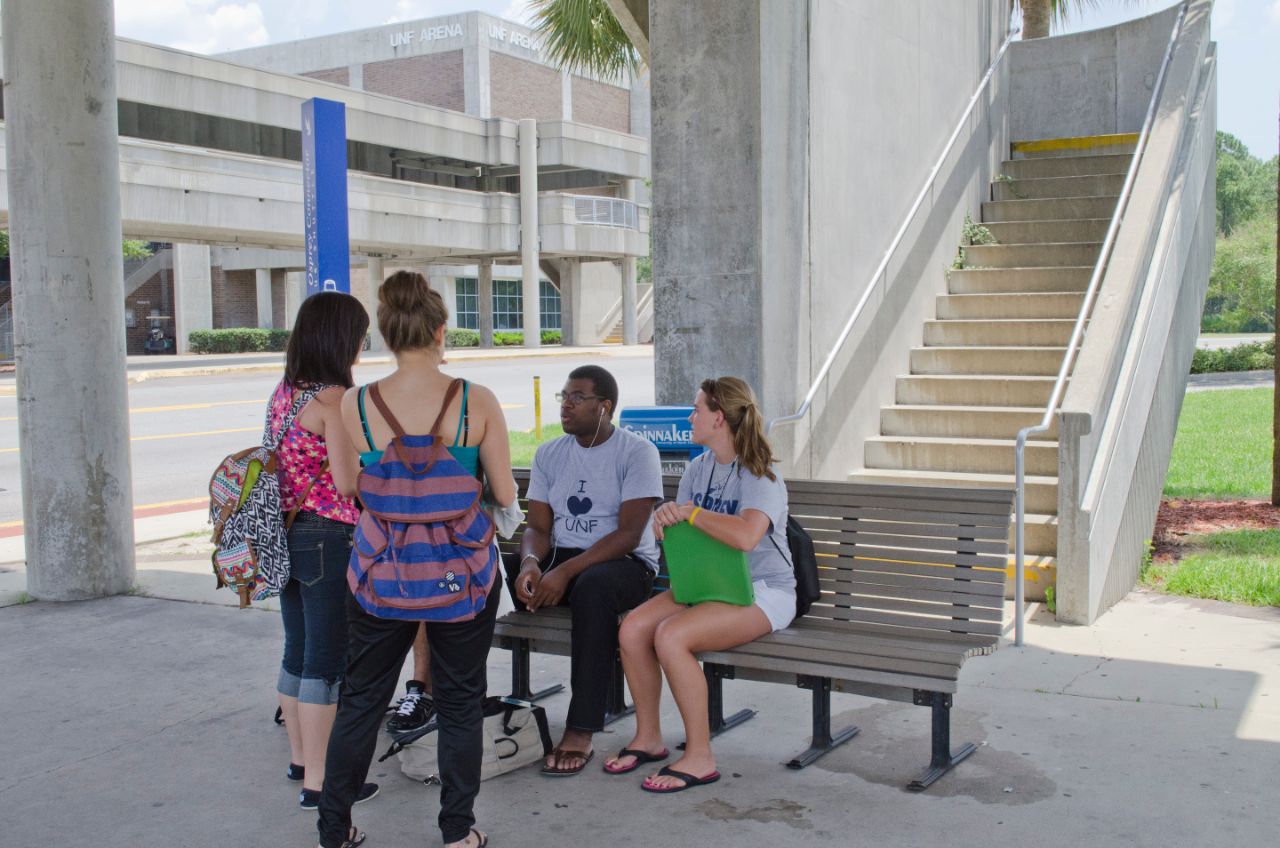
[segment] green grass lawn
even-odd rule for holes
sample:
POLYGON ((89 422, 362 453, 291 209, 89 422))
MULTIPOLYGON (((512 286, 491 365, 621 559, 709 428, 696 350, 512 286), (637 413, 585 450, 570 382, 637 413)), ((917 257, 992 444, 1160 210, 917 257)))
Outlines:
POLYGON ((1194 550, 1176 563, 1151 565, 1144 573, 1143 582, 1153 587, 1174 594, 1247 604, 1280 606, 1280 530, 1237 530, 1187 538, 1194 550))
POLYGON ((531 466, 534 453, 539 444, 555 439, 563 435, 563 431, 560 425, 543 425, 541 443, 536 439, 533 431, 513 431, 509 433, 509 439, 512 466, 518 468, 527 468, 531 466))
POLYGON ((1270 496, 1272 449, 1272 390, 1268 388, 1189 392, 1184 399, 1164 490, 1165 497, 1173 498, 1262 498, 1270 496))

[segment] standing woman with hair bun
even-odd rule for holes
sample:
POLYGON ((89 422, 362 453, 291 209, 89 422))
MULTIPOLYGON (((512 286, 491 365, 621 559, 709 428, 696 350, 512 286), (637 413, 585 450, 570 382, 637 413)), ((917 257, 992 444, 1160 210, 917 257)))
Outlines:
MULTIPOLYGON (((485 475, 498 505, 514 504, 516 493, 510 463, 507 427, 497 399, 489 389, 452 378, 441 371, 449 310, 420 273, 400 271, 388 277, 378 291, 377 325, 396 362, 396 370, 375 384, 349 389, 341 402, 345 429, 366 467, 380 461, 383 451, 399 429, 410 435, 436 433, 458 464, 475 476, 485 475)), ((348 628, 347 666, 337 716, 329 744, 318 826, 322 848, 359 845, 365 837, 351 825, 351 809, 372 761, 379 725, 421 621, 372 616, 349 591, 346 597, 348 628)), ((439 824, 447 848, 481 848, 488 838, 476 828, 473 807, 479 790, 483 747, 482 704, 487 689, 486 666, 499 601, 500 581, 494 580, 483 609, 474 618, 460 621, 426 621, 434 702, 437 711, 441 786, 439 824)))
POLYGON ((681 759, 646 778, 641 788, 654 793, 670 793, 717 781, 720 776, 710 744, 706 681, 695 654, 735 647, 787 626, 795 615, 795 580, 786 539, 787 493, 781 477, 772 469, 773 455, 765 435, 762 417, 751 388, 739 378, 725 377, 703 381, 690 416, 693 442, 709 448, 689 465, 681 479, 676 500, 660 505, 653 516, 654 533, 661 540, 665 528, 686 521, 718 541, 747 553, 755 600, 751 606, 738 606, 714 601, 682 606, 666 591, 632 611, 622 622, 619 638, 624 671, 636 707, 636 734, 626 747, 605 762, 605 772, 619 775, 668 757, 659 722, 659 705, 664 672, 680 711, 686 735, 686 747, 681 759))

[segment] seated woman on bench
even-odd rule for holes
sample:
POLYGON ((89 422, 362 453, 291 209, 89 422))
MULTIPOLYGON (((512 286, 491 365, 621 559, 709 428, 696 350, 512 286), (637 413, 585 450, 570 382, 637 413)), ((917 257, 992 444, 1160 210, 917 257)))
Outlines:
POLYGON ((693 442, 709 448, 689 465, 680 482, 676 502, 663 503, 654 513, 653 528, 660 540, 666 527, 685 521, 717 540, 747 553, 755 600, 749 607, 710 601, 689 606, 677 603, 668 592, 657 595, 624 618, 619 637, 623 666, 636 708, 636 734, 628 745, 604 764, 605 772, 621 775, 670 756, 663 743, 658 713, 664 672, 685 723, 686 748, 681 759, 644 779, 642 789, 663 794, 715 782, 720 777, 711 748, 707 709, 708 689, 695 654, 738 646, 788 625, 795 614, 795 580, 785 533, 788 495, 781 477, 771 469, 773 455, 764 433, 762 417, 750 386, 736 377, 703 381, 691 417, 693 442))

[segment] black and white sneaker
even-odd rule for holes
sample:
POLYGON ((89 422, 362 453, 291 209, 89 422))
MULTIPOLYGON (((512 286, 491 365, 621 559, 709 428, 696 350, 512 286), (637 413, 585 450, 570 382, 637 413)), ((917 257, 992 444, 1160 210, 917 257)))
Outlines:
MULTIPOLYGON (((299 798, 299 806, 304 810, 317 810, 321 792, 318 790, 302 789, 299 798)), ((363 784, 353 804, 359 804, 369 800, 379 794, 380 788, 377 783, 368 782, 363 784)))
POLYGON ((418 730, 426 725, 435 711, 430 696, 424 691, 422 682, 410 680, 406 685, 407 693, 398 703, 394 713, 387 723, 386 727, 387 733, 398 734, 418 730))

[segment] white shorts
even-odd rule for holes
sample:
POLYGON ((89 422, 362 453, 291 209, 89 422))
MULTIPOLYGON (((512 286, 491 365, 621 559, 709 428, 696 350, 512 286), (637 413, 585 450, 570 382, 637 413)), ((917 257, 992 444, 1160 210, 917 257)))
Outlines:
POLYGON ((755 598, 754 605, 762 610, 770 621, 772 631, 776 631, 787 627, 794 617, 796 610, 796 592, 770 587, 762 580, 753 582, 753 587, 755 598))

